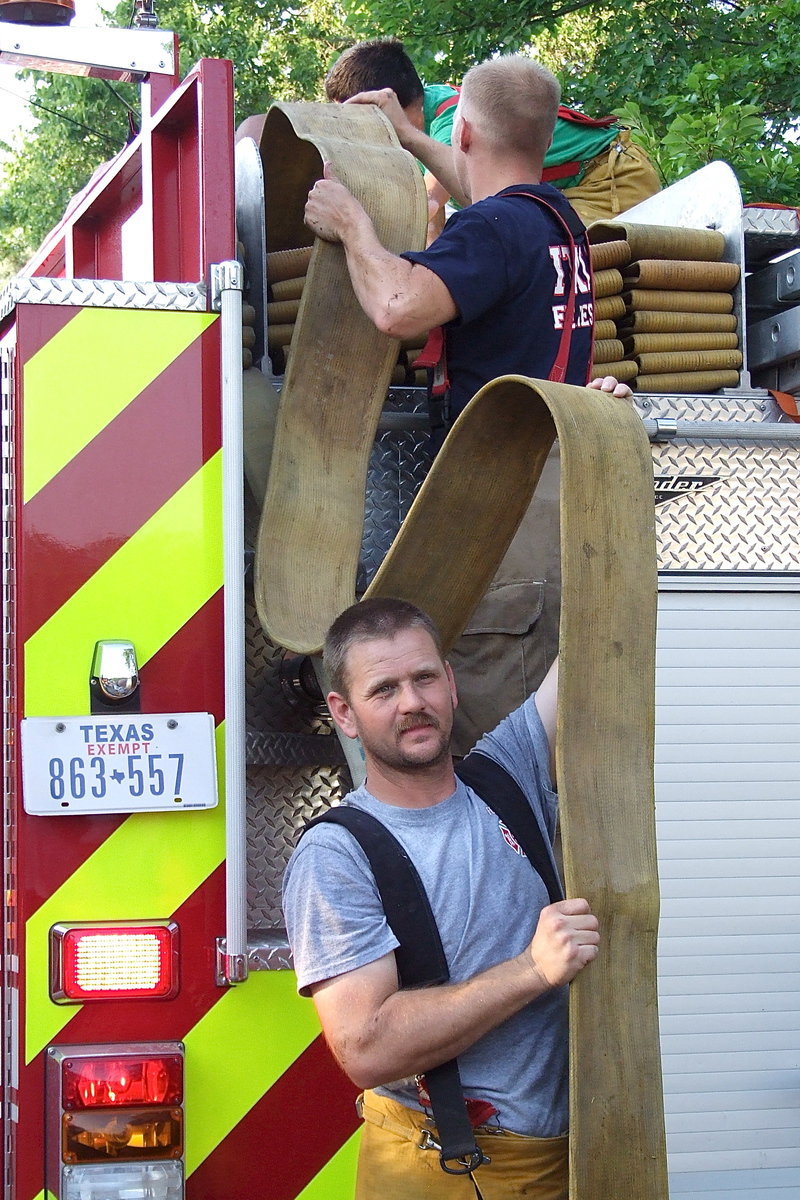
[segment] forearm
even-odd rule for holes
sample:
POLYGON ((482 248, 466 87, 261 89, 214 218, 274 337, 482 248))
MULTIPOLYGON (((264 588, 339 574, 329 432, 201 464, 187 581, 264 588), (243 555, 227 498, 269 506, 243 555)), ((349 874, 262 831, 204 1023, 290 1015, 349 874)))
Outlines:
POLYGON ((448 291, 432 272, 388 251, 382 246, 368 217, 351 224, 339 234, 345 250, 352 286, 361 306, 379 330, 397 339, 426 335, 430 329, 453 318, 457 311, 448 291))
POLYGON ((342 1066, 358 1086, 370 1087, 422 1073, 462 1053, 487 1033, 546 991, 549 987, 527 951, 515 958, 501 963, 467 981, 430 988, 399 990, 389 996, 349 1042, 334 1047, 342 1066))
POLYGON ((460 205, 468 205, 471 201, 455 171, 452 146, 441 143, 413 127, 403 138, 403 147, 415 156, 440 183, 450 196, 460 205))
POLYGON ((355 294, 365 312, 379 329, 393 337, 403 338, 423 331, 424 327, 417 328, 413 313, 409 313, 407 303, 411 290, 412 263, 386 250, 381 244, 368 218, 343 232, 342 239, 347 259, 348 269, 355 294))
POLYGON ((435 273, 388 251, 381 243, 371 219, 356 198, 333 176, 330 165, 326 163, 323 178, 317 181, 309 194, 305 210, 305 223, 318 237, 344 245, 348 268, 355 294, 364 311, 380 331, 399 339, 425 334, 432 328, 453 319, 457 314, 457 309, 446 286, 435 273))

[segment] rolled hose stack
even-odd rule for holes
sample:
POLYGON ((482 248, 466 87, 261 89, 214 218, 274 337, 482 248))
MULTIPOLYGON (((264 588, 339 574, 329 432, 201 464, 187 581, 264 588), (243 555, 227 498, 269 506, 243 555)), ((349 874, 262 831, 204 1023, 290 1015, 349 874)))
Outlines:
POLYGON ((607 222, 596 222, 588 231, 595 282, 595 335, 594 374, 610 374, 631 384, 634 390, 656 392, 707 392, 738 385, 742 362, 732 293, 739 280, 739 266, 721 261, 725 237, 717 231, 607 222))
MULTIPOLYGON (((267 273, 268 285, 267 322, 268 350, 275 374, 283 374, 288 366, 295 327, 312 250, 311 246, 273 251, 267 255, 267 273)), ((425 338, 418 337, 401 342, 396 363, 390 381, 393 386, 427 386, 427 372, 422 369, 415 370, 412 365, 422 349, 425 338)))

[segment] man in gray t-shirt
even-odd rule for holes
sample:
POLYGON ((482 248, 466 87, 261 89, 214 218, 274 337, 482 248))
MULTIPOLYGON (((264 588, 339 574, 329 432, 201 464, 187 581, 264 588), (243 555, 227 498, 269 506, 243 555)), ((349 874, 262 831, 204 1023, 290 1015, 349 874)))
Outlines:
MULTIPOLYGON (((366 781, 344 801, 377 816, 407 850, 429 897, 449 966, 451 982, 434 988, 399 989, 394 952, 399 943, 388 926, 367 859, 348 831, 327 823, 310 829, 291 858, 284 882, 284 909, 301 993, 313 997, 327 1040, 344 1070, 366 1093, 357 1197, 460 1196, 465 1181, 438 1171, 438 1158, 418 1148, 426 1117, 414 1077, 457 1055, 465 1095, 483 1102, 489 1146, 477 1139, 493 1162, 480 1170, 491 1200, 522 1195, 558 1200, 566 1195, 567 1056, 566 985, 598 952, 597 922, 584 899, 548 903, 547 889, 503 823, 454 773, 449 746, 456 695, 450 668, 442 659, 437 631, 425 613, 400 600, 371 600, 351 607, 337 619, 326 638, 325 659, 333 687, 327 703, 346 736, 360 737, 367 765, 366 781)), ((553 671, 538 691, 479 743, 480 750, 506 768, 522 788, 550 846, 556 823, 556 798, 549 780, 557 688, 553 671)))

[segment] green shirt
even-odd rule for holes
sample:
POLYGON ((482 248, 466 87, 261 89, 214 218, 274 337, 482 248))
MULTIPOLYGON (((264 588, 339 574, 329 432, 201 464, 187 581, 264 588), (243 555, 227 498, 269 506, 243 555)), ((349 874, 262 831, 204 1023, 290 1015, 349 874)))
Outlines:
MULTIPOLYGON (((601 128, 584 125, 558 116, 552 142, 545 157, 544 167, 548 168, 579 161, 581 165, 578 173, 563 178, 548 181, 559 189, 577 185, 583 178, 589 161, 609 146, 618 134, 619 125, 601 128)), ((459 96, 458 90, 450 85, 425 85, 423 101, 425 132, 436 141, 450 146, 456 105, 452 104, 437 116, 437 110, 446 99, 459 96)))

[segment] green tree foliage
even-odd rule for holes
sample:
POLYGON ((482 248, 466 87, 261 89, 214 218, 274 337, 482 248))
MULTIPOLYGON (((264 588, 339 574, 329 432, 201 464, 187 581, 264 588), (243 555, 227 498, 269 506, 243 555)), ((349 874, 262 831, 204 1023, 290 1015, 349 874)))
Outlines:
POLYGON ((457 81, 466 67, 495 53, 529 51, 542 58, 561 79, 565 100, 594 115, 617 111, 633 125, 668 183, 718 157, 730 162, 739 175, 746 199, 765 199, 792 204, 797 202, 800 153, 794 139, 800 123, 800 89, 796 86, 800 64, 800 0, 776 0, 758 5, 732 0, 618 0, 614 4, 557 0, 546 6, 535 0, 442 0, 422 11, 405 0, 351 0, 354 24, 372 36, 383 28, 402 38, 429 81, 457 81))
MULTIPOLYGON (((70 197, 84 185, 96 167, 124 146, 130 134, 129 117, 139 127, 138 88, 99 80, 28 72, 36 85, 32 100, 37 120, 35 127, 12 147, 0 142, 5 159, 0 197, 0 277, 16 271, 59 219, 70 197)), ((328 65, 349 41, 338 0, 313 0, 288 6, 275 0, 227 0, 217 3, 202 3, 197 0, 160 0, 157 7, 160 26, 177 31, 180 41, 180 69, 183 76, 200 57, 226 57, 233 60, 236 121, 265 109, 273 99, 321 98, 321 83, 328 65)), ((107 20, 108 25, 126 27, 131 13, 130 0, 125 0, 107 20)))
MULTIPOLYGON (((102 80, 54 76, 36 88, 33 98, 38 119, 35 128, 12 146, 0 142, 0 147, 7 155, 4 168, 5 184, 0 195, 0 257, 13 269, 21 263, 60 217, 70 196, 85 183, 96 166, 124 146, 129 133, 126 105, 116 97, 122 94, 123 88, 114 87, 114 95, 102 80)), ((128 88, 129 98, 133 99, 133 90, 128 88)))
MULTIPOLYGON (((323 73, 342 48, 361 38, 391 33, 403 38, 423 75, 429 82, 458 81, 469 66, 496 52, 528 51, 542 58, 560 76, 566 101, 594 115, 616 111, 632 124, 668 183, 718 157, 732 162, 747 198, 796 203, 800 150, 794 138, 799 123, 800 0, 775 0, 757 5, 735 0, 618 0, 614 3, 571 0, 440 0, 424 7, 406 0, 310 0, 285 4, 274 0, 157 0, 161 26, 180 34, 182 74, 201 56, 228 56, 235 64, 236 120, 263 110, 273 98, 320 98, 323 73)), ((92 80, 36 75, 37 126, 6 157, 5 180, 0 189, 0 263, 20 264, 62 213, 68 197, 82 186, 96 165, 122 147, 129 133, 128 105, 138 120, 136 89, 92 80)), ((125 0, 107 21, 124 27, 130 18, 131 0, 125 0)))
POLYGON ((701 4, 660 1, 590 13, 580 12, 564 19, 557 38, 542 36, 537 41, 561 79, 567 95, 590 111, 617 112, 633 126, 668 184, 715 159, 725 159, 736 169, 746 201, 764 199, 796 205, 798 196, 800 96, 796 83, 800 52, 796 31, 800 28, 800 2, 793 0, 747 5, 721 0, 701 4))

